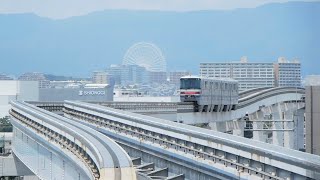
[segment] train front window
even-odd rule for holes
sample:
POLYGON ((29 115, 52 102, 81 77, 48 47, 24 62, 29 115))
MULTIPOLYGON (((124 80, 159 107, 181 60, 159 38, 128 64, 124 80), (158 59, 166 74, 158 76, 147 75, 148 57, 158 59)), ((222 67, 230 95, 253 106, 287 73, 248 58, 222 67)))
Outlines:
POLYGON ((181 89, 200 89, 200 79, 181 79, 180 88, 181 89))

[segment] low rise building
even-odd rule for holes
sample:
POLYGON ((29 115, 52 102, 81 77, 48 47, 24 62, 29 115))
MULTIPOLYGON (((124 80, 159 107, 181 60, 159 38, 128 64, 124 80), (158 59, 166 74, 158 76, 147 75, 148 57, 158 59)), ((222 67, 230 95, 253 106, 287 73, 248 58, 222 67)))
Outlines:
POLYGON ((0 74, 0 80, 13 80, 13 78, 8 76, 4 74, 0 74))
POLYGON ((69 100, 78 100, 83 101, 98 102, 113 101, 113 91, 114 87, 113 85, 105 84, 86 84, 85 86, 81 86, 69 88, 52 88, 40 89, 39 92, 39 101, 48 102, 60 101, 69 100))
POLYGON ((46 78, 43 73, 35 72, 27 72, 29 73, 25 73, 21 75, 18 79, 18 80, 25 81, 39 81, 39 88, 49 88, 50 86, 50 81, 46 79, 46 78))
POLYGON ((38 101, 39 99, 39 82, 37 81, 30 81, 10 80, 0 80, 0 117, 3 117, 9 115, 9 110, 11 107, 9 103, 12 100, 33 101, 38 101))

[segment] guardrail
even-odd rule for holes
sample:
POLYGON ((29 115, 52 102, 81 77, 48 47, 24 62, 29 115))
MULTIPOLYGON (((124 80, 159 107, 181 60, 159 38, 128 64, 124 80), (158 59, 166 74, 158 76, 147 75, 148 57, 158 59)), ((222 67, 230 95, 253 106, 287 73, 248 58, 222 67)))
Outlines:
POLYGON ((264 90, 274 88, 272 87, 259 87, 261 88, 256 88, 247 90, 245 91, 239 92, 239 98, 242 98, 251 94, 264 90))
MULTIPOLYGON (((180 103, 174 102, 114 102, 110 101, 112 102, 88 102, 91 103, 98 104, 107 107, 123 110, 128 110, 132 112, 152 112, 156 111, 157 112, 167 112, 171 113, 173 112, 175 113, 179 108, 179 112, 190 112, 194 111, 194 103, 190 102, 178 102, 180 103)), ((63 107, 63 102, 42 102, 30 101, 26 103, 28 103, 36 106, 42 109, 44 109, 53 112, 62 112, 64 105, 63 107)))
POLYGON ((281 88, 273 88, 264 90, 250 95, 243 98, 239 99, 238 109, 240 109, 244 107, 252 104, 261 100, 277 95, 292 93, 303 94, 305 94, 305 92, 303 88, 288 88, 285 87, 281 88))

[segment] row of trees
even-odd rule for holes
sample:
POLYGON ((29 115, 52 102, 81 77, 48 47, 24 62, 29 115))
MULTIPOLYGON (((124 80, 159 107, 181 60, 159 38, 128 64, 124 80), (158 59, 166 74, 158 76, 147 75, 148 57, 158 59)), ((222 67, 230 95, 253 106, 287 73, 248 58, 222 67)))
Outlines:
POLYGON ((13 127, 12 126, 12 125, 9 120, 9 118, 10 117, 6 116, 2 118, 0 118, 0 132, 12 132, 13 127))

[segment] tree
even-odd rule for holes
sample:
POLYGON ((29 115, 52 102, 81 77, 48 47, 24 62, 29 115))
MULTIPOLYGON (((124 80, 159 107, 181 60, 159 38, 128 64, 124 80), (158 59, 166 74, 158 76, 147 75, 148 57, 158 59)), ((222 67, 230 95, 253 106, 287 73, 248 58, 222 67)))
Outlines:
POLYGON ((0 132, 12 132, 13 128, 12 125, 9 120, 9 116, 4 116, 6 117, 0 118, 0 132))

